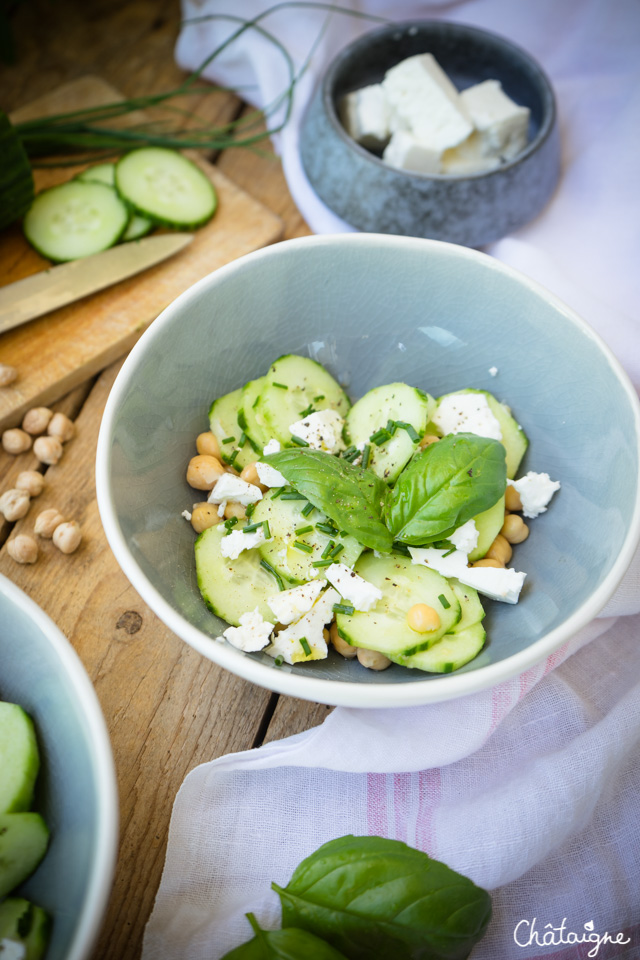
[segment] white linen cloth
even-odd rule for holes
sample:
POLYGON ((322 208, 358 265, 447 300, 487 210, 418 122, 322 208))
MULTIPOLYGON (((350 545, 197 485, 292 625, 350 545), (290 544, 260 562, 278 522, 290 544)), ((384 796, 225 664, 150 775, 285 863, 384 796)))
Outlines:
MULTIPOLYGON (((252 935, 243 914, 252 910, 266 927, 279 925, 279 902, 268 886, 272 880, 285 885, 298 862, 327 840, 347 833, 377 834, 405 841, 442 860, 493 892, 494 916, 487 935, 473 952, 474 960, 640 958, 640 764, 640 561, 638 557, 604 613, 542 664, 490 690, 447 703, 389 711, 336 709, 321 727, 253 751, 224 757, 195 769, 187 776, 174 805, 163 877, 144 939, 143 960, 214 960, 252 935), (598 945, 606 932, 617 944, 598 945), (567 946, 589 936, 590 943, 567 946)), ((564 157, 562 182, 552 201, 536 221, 486 251, 544 283, 581 313, 613 347, 637 385, 640 381, 637 321, 640 233, 638 227, 637 142, 640 117, 640 6, 632 0, 530 0, 469 0, 416 3, 352 0, 351 8, 393 18, 440 17, 496 30, 529 50, 549 73, 558 97, 564 157)), ((349 229, 314 196, 302 172, 297 152, 298 125, 311 91, 332 56, 371 23, 292 7, 263 22, 301 64, 324 27, 309 68, 298 85, 292 119, 278 141, 289 186, 302 213, 316 233, 349 229)), ((260 36, 244 35, 205 74, 218 83, 243 88, 243 96, 261 106, 274 100, 288 83, 279 54, 260 36)), ((211 22, 184 27, 177 48, 178 63, 194 69, 229 30, 228 24, 211 22)), ((250 17, 271 5, 263 0, 245 0, 240 9, 220 0, 182 0, 185 18, 216 12, 250 17)))

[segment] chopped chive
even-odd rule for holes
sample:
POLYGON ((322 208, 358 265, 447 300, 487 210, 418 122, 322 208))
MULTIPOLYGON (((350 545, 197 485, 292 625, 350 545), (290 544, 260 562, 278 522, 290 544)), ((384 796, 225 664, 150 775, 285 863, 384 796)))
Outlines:
POLYGON ((252 405, 252 409, 255 409, 260 399, 260 395, 258 395, 254 401, 252 405))
POLYGON ((239 449, 235 449, 229 459, 229 466, 233 466, 237 457, 239 453, 239 449))
POLYGON ((383 428, 378 431, 370 436, 369 440, 377 446, 379 446, 387 440, 391 438, 391 434, 385 429, 383 428))
POLYGON ((266 559, 261 559, 260 563, 261 567, 271 574, 273 576, 277 583, 279 591, 283 591, 285 588, 282 579, 278 573, 270 563, 266 559))
POLYGON ((333 540, 329 540, 324 549, 321 555, 321 559, 327 559, 335 546, 335 542, 333 540))
POLYGON ((338 532, 337 528, 331 524, 326 522, 316 522, 316 528, 322 532, 330 536, 337 536, 338 532))
POLYGON ((357 451, 357 449, 355 445, 350 445, 342 454, 343 457, 347 457, 351 455, 355 452, 357 451))
POLYGON ((284 384, 277 382, 274 381, 272 385, 280 389, 287 390, 288 390, 288 386, 284 384))
POLYGON ((247 519, 250 519, 255 509, 256 505, 255 503, 251 503, 247 505, 246 510, 246 515, 247 519))
POLYGON ((239 448, 243 447, 244 445, 247 441, 247 434, 243 431, 239 439, 238 444, 239 448))
POLYGON ((410 438, 414 443, 419 442, 420 436, 413 427, 410 423, 400 421, 396 421, 396 426, 401 429, 404 429, 408 434, 410 438))
POLYGON ((345 537, 349 535, 347 531, 345 530, 341 530, 340 532, 340 536, 343 537, 345 537))
POLYGON ((297 536, 313 531, 314 528, 312 524, 304 526, 295 529, 295 533, 297 536))
POLYGON ((371 449, 370 445, 366 444, 363 449, 362 454, 362 461, 361 466, 365 469, 368 467, 370 459, 371 449))
POLYGON ((227 531, 230 531, 232 527, 238 523, 238 517, 231 517, 224 521, 224 525, 227 531))
POLYGON ((453 662, 449 662, 444 664, 442 673, 448 673, 453 672, 454 666, 453 662))
POLYGON ((313 546, 303 541, 296 540, 293 544, 295 548, 302 552, 311 553, 313 552, 313 546))
POLYGON ((281 487, 273 488, 272 487, 271 492, 272 496, 271 499, 276 499, 281 496, 285 489, 282 485, 281 487))
POLYGON ((325 395, 319 395, 313 398, 314 403, 325 399, 325 395))
POLYGON ((315 508, 313 504, 310 501, 301 511, 303 516, 307 517, 313 512, 315 508))
POLYGON ((310 646, 306 638, 302 637, 299 642, 306 656, 310 656, 311 652, 310 646))
POLYGON ((291 441, 298 446, 303 447, 309 447, 309 443, 305 440, 295 435, 291 434, 291 441))
POLYGON ((444 609, 449 609, 451 605, 447 599, 444 595, 445 594, 438 595, 438 599, 444 609))
POLYGON ((447 557, 452 554, 456 552, 456 548, 457 547, 453 546, 451 548, 444 553, 443 554, 443 558, 447 557))
POLYGON ((312 404, 309 404, 307 408, 306 407, 304 411, 302 411, 300 415, 301 419, 302 419, 311 414, 315 412, 316 412, 315 409, 312 404))
POLYGON ((252 438, 247 435, 248 441, 254 452, 261 455, 262 453, 262 449, 252 438))
POLYGON ((275 666, 279 667, 282 666, 283 662, 284 662, 284 658, 282 655, 278 655, 275 659, 274 662, 275 666))
POLYGON ((258 522, 256 523, 249 524, 243 527, 243 533, 248 534, 254 532, 260 528, 263 524, 263 522, 258 522))
POLYGON ((327 567, 333 564, 333 560, 329 559, 322 559, 317 561, 312 562, 312 566, 316 568, 320 568, 327 567))
POLYGON ((389 419, 384 429, 388 432, 390 436, 393 436, 398 427, 397 422, 389 419))
POLYGON ((225 438, 222 441, 223 444, 227 444, 231 443, 235 441, 235 436, 229 436, 225 438))
POLYGON ((353 605, 340 603, 335 603, 332 608, 334 613, 342 613, 348 615, 352 615, 355 613, 355 609, 353 605))
POLYGON ((329 558, 334 558, 338 556, 341 551, 344 550, 344 544, 338 543, 329 554, 329 558))
POLYGON ((262 522, 262 524, 264 535, 266 540, 269 540, 271 537, 271 533, 269 524, 270 523, 266 520, 262 522))
POLYGON ((285 492, 280 495, 283 500, 304 500, 308 499, 303 495, 295 491, 291 491, 289 492, 285 492))

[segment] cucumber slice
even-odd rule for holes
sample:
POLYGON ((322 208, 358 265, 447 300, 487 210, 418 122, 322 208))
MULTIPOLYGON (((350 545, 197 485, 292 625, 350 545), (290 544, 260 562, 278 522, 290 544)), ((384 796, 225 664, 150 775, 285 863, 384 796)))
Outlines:
POLYGON ((61 262, 86 257, 113 246, 121 237, 129 220, 129 211, 113 188, 101 183, 74 180, 43 191, 35 199, 24 220, 23 226, 25 237, 38 252, 52 260, 61 262))
POLYGON ((0 772, 0 813, 6 813, 29 810, 32 802, 34 786, 40 763, 35 731, 32 720, 19 705, 0 701, 0 772))
POLYGON ((369 467, 378 477, 390 483, 394 481, 413 454, 425 430, 428 420, 436 406, 436 400, 419 390, 402 383, 393 383, 372 389, 353 405, 348 414, 346 426, 349 441, 359 447, 370 443, 369 467), (389 420, 409 423, 415 432, 414 439, 404 428, 396 428, 391 438, 380 444, 371 441, 371 437, 387 425, 389 420))
POLYGON ((81 172, 75 179, 85 182, 98 182, 113 187, 115 186, 115 163, 102 163, 88 168, 81 172))
POLYGON ((234 626, 239 626, 240 616, 258 608, 264 620, 273 621, 273 614, 265 601, 277 593, 279 588, 273 576, 260 565, 261 557, 257 549, 247 550, 234 560, 223 557, 220 551, 220 539, 226 533, 223 523, 205 530, 195 541, 195 553, 197 582, 204 601, 213 613, 234 626))
POLYGON ((401 656, 392 658, 397 663, 406 667, 433 673, 449 673, 460 668, 477 656, 485 645, 486 633, 482 625, 478 622, 457 633, 448 633, 440 640, 430 648, 416 653, 410 656, 401 656))
POLYGON ((133 214, 121 239, 122 243, 142 238, 148 234, 153 229, 154 225, 153 221, 148 218, 141 216, 137 214, 133 214))
POLYGON ((6 114, 0 109, 0 230, 21 217, 27 212, 34 199, 34 181, 30 163, 21 140, 6 114))
POLYGON ((257 409, 261 392, 266 381, 265 376, 248 382, 242 390, 239 410, 237 419, 241 429, 245 431, 261 452, 271 438, 262 418, 257 409))
POLYGON ((330 536, 315 527, 317 522, 331 523, 316 510, 307 517, 301 512, 308 503, 304 500, 283 500, 269 491, 257 504, 252 517, 252 522, 268 521, 273 540, 260 545, 259 550, 262 555, 277 571, 281 576, 292 583, 303 583, 315 578, 326 578, 326 568, 313 566, 314 562, 324 559, 323 554, 330 543, 340 544, 344 547, 334 559, 352 568, 364 549, 353 536, 330 536), (297 536, 295 530, 313 526, 311 531, 297 536), (311 548, 310 553, 293 545, 297 542, 311 548))
POLYGON ((118 193, 137 213, 165 226, 180 228, 194 228, 204 224, 214 215, 217 205, 217 196, 212 183, 194 163, 176 151, 159 147, 142 147, 127 154, 116 164, 115 183, 118 193))
POLYGON ((290 425, 300 420, 303 413, 311 406, 316 410, 333 409, 345 418, 351 403, 342 388, 321 364, 309 358, 291 354, 280 358, 269 368, 257 407, 257 414, 262 418, 270 437, 277 439, 284 445, 292 446, 290 425))
POLYGON ((0 814, 0 898, 4 897, 32 873, 46 852, 48 842, 49 832, 41 816, 33 812, 0 814))
POLYGON ((448 635, 461 633, 470 627, 482 621, 486 615, 476 590, 461 583, 456 578, 450 578, 449 583, 461 605, 461 615, 459 621, 448 631, 448 635))
POLYGON ((244 431, 240 427, 238 419, 242 394, 242 389, 238 389, 212 402, 209 413, 210 430, 218 440, 223 459, 228 463, 240 470, 259 459, 262 451, 258 446, 257 452, 247 436, 240 448, 239 444, 244 431))
POLYGON ((424 566, 413 564, 410 559, 400 555, 392 555, 378 558, 372 553, 365 553, 355 566, 355 572, 380 589, 384 595, 368 613, 356 612, 352 615, 337 614, 337 627, 340 636, 351 645, 381 652, 391 659, 409 655, 432 646, 457 623, 461 615, 461 605, 451 585, 435 571, 424 566), (439 612, 441 620, 440 629, 421 635, 407 625, 407 613, 412 606, 419 603, 428 604, 439 612), (450 606, 441 604, 442 596, 450 606))
POLYGON ((485 556, 489 548, 500 531, 504 523, 505 511, 505 499, 504 494, 492 507, 473 518, 479 533, 477 546, 469 555, 469 560, 473 562, 485 556))
POLYGON ((1 947, 3 940, 23 947, 23 960, 42 960, 45 954, 49 940, 51 924, 49 915, 41 908, 22 898, 9 898, 0 905, 0 957, 4 956, 1 947))
MULTIPOLYGON (((510 408, 500 402, 490 392, 470 388, 453 392, 445 396, 453 396, 467 394, 483 394, 486 398, 490 409, 499 423, 502 435, 502 442, 506 451, 507 477, 513 480, 528 446, 528 439, 523 429, 516 421, 511 414, 510 408)), ((436 428, 435 433, 441 436, 441 431, 436 428)), ((443 396, 438 399, 438 404, 443 400, 443 396)))

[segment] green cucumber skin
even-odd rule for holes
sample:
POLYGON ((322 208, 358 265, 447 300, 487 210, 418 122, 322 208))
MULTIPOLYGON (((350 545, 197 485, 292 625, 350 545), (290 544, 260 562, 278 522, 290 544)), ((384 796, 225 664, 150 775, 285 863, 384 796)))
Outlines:
MULTIPOLYGON (((223 557, 219 548, 219 542, 225 531, 222 523, 203 531, 195 541, 196 575, 199 589, 207 608, 216 616, 234 626, 239 626, 240 615, 258 608, 264 620, 273 622, 273 614, 265 601, 279 592, 275 579, 260 566, 260 556, 257 550, 245 551, 235 560, 223 557)), ((234 530, 242 529, 243 523, 236 526, 234 530)))
POLYGON ((28 714, 18 705, 0 701, 0 771, 5 771, 0 780, 0 813, 26 812, 32 804, 35 783, 40 765, 39 752, 33 722, 28 714))
MULTIPOLYGON (((230 455, 237 447, 236 443, 225 445, 221 442, 227 437, 234 436, 239 440, 240 427, 238 419, 242 390, 238 389, 219 398, 212 403, 209 409, 209 421, 210 429, 219 442, 221 451, 224 455, 228 449, 230 455)), ((255 462, 258 457, 252 444, 248 438, 235 459, 233 466, 240 471, 249 464, 255 462)))
POLYGON ((22 898, 9 898, 0 903, 0 942, 4 939, 23 945, 26 949, 25 960, 41 960, 45 955, 51 933, 51 918, 42 908, 22 898), (25 921, 28 925, 28 930, 25 934, 20 932, 24 927, 25 921))
POLYGON ((176 151, 170 151, 178 154, 186 163, 190 163, 201 175, 209 187, 211 198, 211 207, 202 217, 191 220, 183 220, 162 216, 139 205, 131 194, 122 189, 118 177, 119 169, 123 161, 138 151, 133 149, 116 163, 115 176, 115 188, 120 197, 135 214, 150 220, 155 225, 178 230, 192 230, 203 226, 213 218, 218 209, 218 195, 214 186, 206 175, 195 163, 176 151))
POLYGON ((397 664, 412 669, 417 669, 430 673, 444 674, 454 672, 478 656, 485 644, 486 638, 486 633, 482 624, 478 622, 457 633, 446 633, 438 643, 433 644, 430 648, 409 656, 389 657, 397 664))
POLYGON ((49 831, 42 817, 36 812, 20 812, 0 815, 0 899, 4 897, 33 873, 44 856, 48 845, 49 831))

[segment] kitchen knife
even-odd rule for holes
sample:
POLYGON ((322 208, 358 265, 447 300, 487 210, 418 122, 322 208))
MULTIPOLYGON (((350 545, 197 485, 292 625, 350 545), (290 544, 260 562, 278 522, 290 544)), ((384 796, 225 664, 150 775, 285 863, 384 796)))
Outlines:
POLYGON ((56 266, 0 288, 0 334, 34 318, 112 285, 156 264, 180 251, 194 238, 191 234, 178 233, 155 236, 117 245, 97 254, 56 266))

